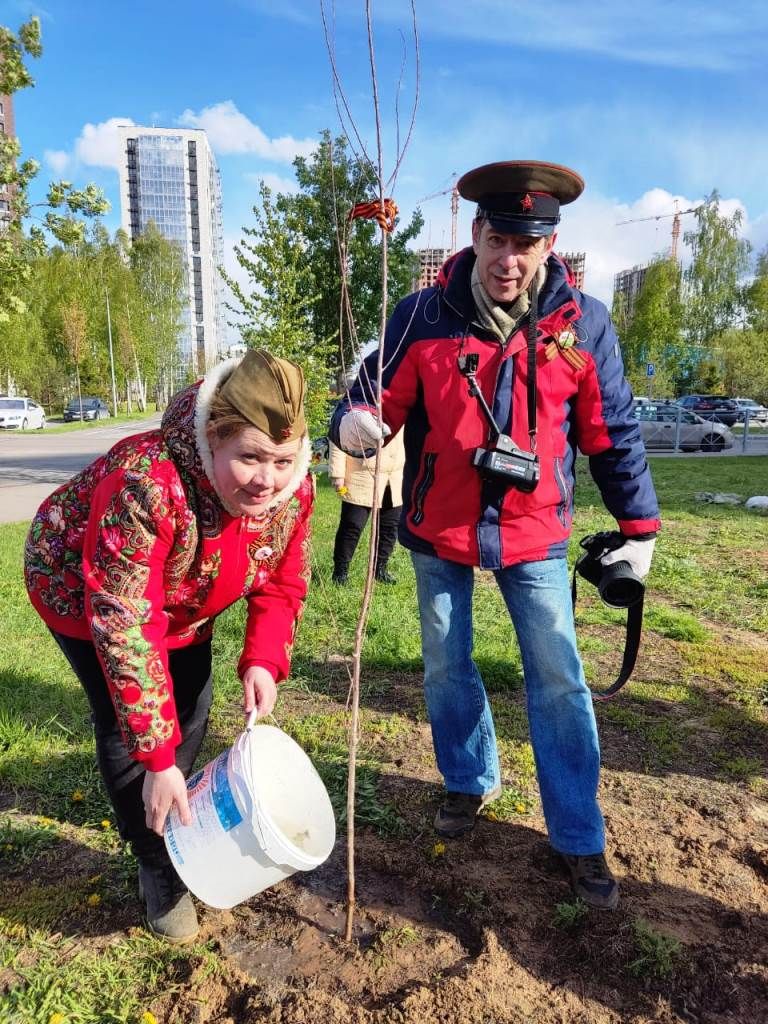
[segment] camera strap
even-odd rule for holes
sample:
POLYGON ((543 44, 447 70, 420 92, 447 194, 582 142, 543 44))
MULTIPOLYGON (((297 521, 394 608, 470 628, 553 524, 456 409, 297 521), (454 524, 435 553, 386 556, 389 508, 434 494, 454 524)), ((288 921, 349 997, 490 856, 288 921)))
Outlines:
POLYGON ((534 276, 530 289, 530 303, 527 336, 527 406, 528 428, 531 452, 536 453, 536 435, 537 431, 536 408, 537 383, 536 378, 537 369, 536 356, 536 347, 538 332, 538 290, 537 277, 534 276))
MULTIPOLYGON (((604 691, 598 692, 592 691, 593 701, 605 701, 614 696, 625 684, 629 679, 634 669, 639 649, 642 630, 644 597, 644 593, 635 603, 627 608, 627 616, 624 653, 621 668, 615 681, 604 691)), ((576 571, 574 567, 571 590, 572 604, 575 613, 577 593, 576 571)))

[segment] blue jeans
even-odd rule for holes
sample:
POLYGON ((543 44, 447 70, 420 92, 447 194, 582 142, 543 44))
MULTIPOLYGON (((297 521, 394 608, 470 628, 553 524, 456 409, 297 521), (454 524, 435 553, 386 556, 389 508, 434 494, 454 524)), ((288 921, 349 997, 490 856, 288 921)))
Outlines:
MULTIPOLYGON (((522 657, 530 732, 545 820, 553 847, 563 853, 583 855, 602 852, 605 844, 603 817, 597 802, 600 756, 595 716, 576 643, 567 566, 563 558, 517 564, 494 573, 514 625, 522 657)), ((438 766, 448 790, 483 795, 500 784, 500 771, 494 725, 483 681, 472 658, 473 638, 472 612, 474 568, 412 551, 421 620, 425 696, 438 766)))

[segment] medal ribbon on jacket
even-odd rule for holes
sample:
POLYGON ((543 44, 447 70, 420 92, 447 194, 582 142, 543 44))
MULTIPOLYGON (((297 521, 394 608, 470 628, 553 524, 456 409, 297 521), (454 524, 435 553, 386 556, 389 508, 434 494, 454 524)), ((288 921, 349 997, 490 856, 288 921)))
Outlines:
POLYGON ((575 347, 579 340, 573 328, 569 326, 558 333, 545 347, 546 358, 551 361, 560 355, 577 371, 583 369, 587 361, 586 356, 581 352, 576 350, 575 347))

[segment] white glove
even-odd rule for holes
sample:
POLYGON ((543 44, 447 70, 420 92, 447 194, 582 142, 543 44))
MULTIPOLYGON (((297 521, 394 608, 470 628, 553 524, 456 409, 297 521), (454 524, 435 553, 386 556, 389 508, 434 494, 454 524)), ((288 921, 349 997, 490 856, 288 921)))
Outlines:
POLYGON ((358 409, 350 409, 343 417, 339 425, 339 435, 340 447, 348 454, 358 458, 364 457, 366 451, 376 447, 379 441, 390 434, 390 429, 385 423, 380 430, 378 421, 370 411, 358 409))
POLYGON ((642 579, 646 577, 650 569, 656 537, 643 540, 627 539, 621 547, 608 553, 600 559, 602 565, 607 566, 619 561, 625 561, 629 563, 634 573, 642 579))

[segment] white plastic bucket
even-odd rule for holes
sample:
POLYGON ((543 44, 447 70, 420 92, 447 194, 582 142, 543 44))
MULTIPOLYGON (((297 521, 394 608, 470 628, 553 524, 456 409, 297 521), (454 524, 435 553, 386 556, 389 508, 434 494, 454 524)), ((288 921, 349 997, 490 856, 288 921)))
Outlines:
POLYGON ((164 835, 166 847, 176 871, 195 896, 214 908, 231 908, 296 872, 312 870, 328 858, 335 841, 335 819, 326 788, 307 755, 291 737, 275 726, 260 725, 253 729, 250 724, 235 743, 187 781, 192 825, 182 826, 175 808, 168 817, 164 835))

